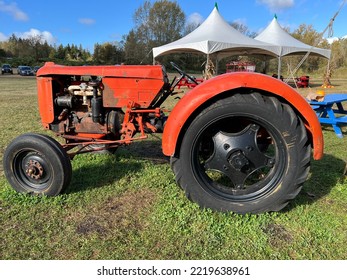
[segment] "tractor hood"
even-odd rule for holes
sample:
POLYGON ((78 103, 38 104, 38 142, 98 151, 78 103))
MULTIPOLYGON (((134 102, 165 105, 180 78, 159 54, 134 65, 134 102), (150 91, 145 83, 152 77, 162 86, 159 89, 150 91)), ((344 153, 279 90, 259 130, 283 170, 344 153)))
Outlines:
POLYGON ((163 68, 159 65, 130 65, 102 66, 65 66, 56 64, 52 62, 46 62, 44 66, 38 70, 36 77, 61 75, 88 76, 111 77, 133 78, 146 79, 154 79, 163 80, 165 75, 163 68))

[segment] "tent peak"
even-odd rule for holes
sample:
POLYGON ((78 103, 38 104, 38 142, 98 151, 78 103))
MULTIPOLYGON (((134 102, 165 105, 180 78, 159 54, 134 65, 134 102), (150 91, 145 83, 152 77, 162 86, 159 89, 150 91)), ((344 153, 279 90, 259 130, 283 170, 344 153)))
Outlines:
POLYGON ((215 7, 219 12, 218 4, 219 3, 215 2, 215 7))
POLYGON ((276 19, 278 19, 277 14, 274 14, 274 19, 278 20, 276 19))
POLYGON ((281 51, 277 54, 280 56, 285 56, 291 54, 301 54, 309 52, 316 55, 328 58, 329 59, 331 51, 327 49, 322 49, 311 46, 297 39, 290 35, 287 31, 282 28, 275 17, 271 22, 259 35, 255 37, 255 39, 272 45, 279 46, 281 51))
POLYGON ((255 53, 267 54, 275 57, 279 51, 278 47, 273 45, 257 41, 241 33, 230 25, 220 14, 216 6, 202 24, 190 33, 175 41, 159 47, 153 48, 153 56, 156 57, 160 55, 177 52, 200 52, 208 55, 215 53, 221 56, 231 53, 255 53))

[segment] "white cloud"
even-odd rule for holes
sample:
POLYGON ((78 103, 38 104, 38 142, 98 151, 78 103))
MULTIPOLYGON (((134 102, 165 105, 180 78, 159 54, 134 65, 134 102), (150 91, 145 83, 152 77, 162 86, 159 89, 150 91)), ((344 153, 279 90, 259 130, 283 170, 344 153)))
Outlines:
POLYGON ((188 16, 187 23, 196 26, 200 25, 204 20, 204 18, 198 13, 196 12, 188 16))
POLYGON ((257 0, 257 3, 262 4, 266 6, 273 12, 277 12, 284 9, 293 7, 294 5, 294 0, 257 0))
POLYGON ((3 1, 0 1, 0 12, 4 12, 12 16, 15 20, 22 21, 27 21, 29 18, 25 12, 18 8, 16 3, 7 4, 3 1))
POLYGON ((328 43, 331 44, 334 42, 339 40, 339 38, 337 37, 329 37, 331 38, 327 38, 328 43))
POLYGON ((6 41, 8 38, 6 35, 0 32, 0 43, 2 41, 6 41))
POLYGON ((94 19, 88 18, 81 18, 77 21, 79 21, 79 23, 86 25, 91 25, 95 23, 96 21, 94 19))
POLYGON ((343 40, 343 39, 347 39, 347 35, 343 36, 341 38, 337 37, 333 37, 327 38, 328 43, 331 44, 336 41, 343 40))
POLYGON ((21 33, 15 33, 16 36, 21 38, 26 39, 34 37, 39 37, 41 38, 41 42, 44 43, 46 40, 48 44, 53 45, 56 41, 56 39, 50 32, 46 31, 41 31, 33 28, 28 31, 21 33))

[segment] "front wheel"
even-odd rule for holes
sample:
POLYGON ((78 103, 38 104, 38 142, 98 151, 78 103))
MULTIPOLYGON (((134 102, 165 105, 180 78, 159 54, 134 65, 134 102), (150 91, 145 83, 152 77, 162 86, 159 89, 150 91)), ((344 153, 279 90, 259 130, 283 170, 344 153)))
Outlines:
POLYGON ((39 134, 28 133, 15 138, 6 149, 3 158, 4 173, 11 186, 17 191, 22 193, 41 194, 49 196, 55 196, 62 192, 68 185, 71 179, 72 169, 70 160, 67 154, 60 144, 52 138, 48 136, 39 134))
POLYGON ((196 202, 202 207, 210 208, 219 211, 231 211, 239 214, 278 211, 287 205, 299 192, 309 172, 311 148, 307 137, 305 128, 301 120, 287 104, 282 103, 276 98, 263 95, 254 92, 247 94, 236 94, 223 99, 219 100, 202 111, 190 124, 183 137, 179 154, 171 159, 171 164, 178 183, 186 193, 187 197, 196 202))

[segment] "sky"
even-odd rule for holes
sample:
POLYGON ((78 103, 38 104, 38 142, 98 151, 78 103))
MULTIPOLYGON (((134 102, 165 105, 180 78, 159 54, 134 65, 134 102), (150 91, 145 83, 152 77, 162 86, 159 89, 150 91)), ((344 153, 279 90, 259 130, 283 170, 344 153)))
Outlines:
MULTIPOLYGON (((122 40, 134 26, 133 16, 136 10, 143 4, 145 0, 101 0, 97 1, 63 0, 56 1, 46 0, 0 0, 0 41, 6 41, 13 33, 18 37, 27 38, 31 36, 40 35, 50 44, 54 46, 72 44, 79 45, 93 52, 95 43, 113 42, 122 40)), ((322 32, 339 9, 340 11, 334 22, 333 29, 333 37, 340 38, 347 35, 347 0, 176 0, 186 16, 188 22, 201 23, 208 17, 217 3, 220 14, 228 22, 238 22, 247 26, 250 31, 260 33, 271 21, 276 13, 280 25, 293 31, 298 28, 300 24, 312 25, 317 32, 322 32)), ((328 32, 325 32, 324 38, 328 38, 328 32)), ((153 4, 155 0, 150 0, 153 4)))

